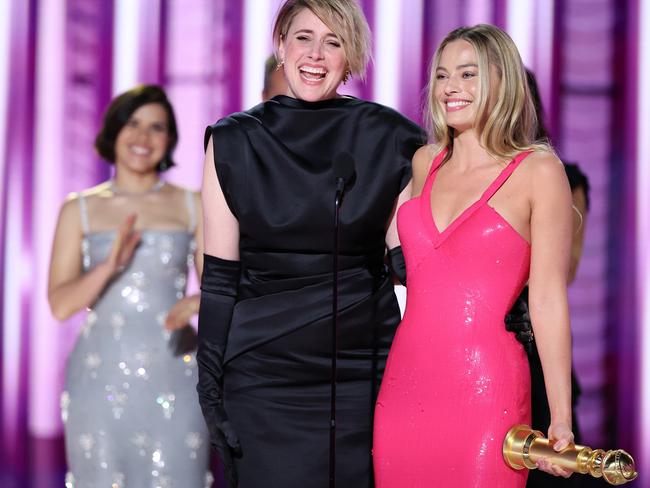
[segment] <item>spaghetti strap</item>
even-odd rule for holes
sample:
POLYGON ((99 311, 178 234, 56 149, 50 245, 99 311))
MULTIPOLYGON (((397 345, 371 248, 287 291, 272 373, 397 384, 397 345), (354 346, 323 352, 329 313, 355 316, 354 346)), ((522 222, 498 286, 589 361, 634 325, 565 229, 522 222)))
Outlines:
POLYGON ((192 190, 186 189, 185 191, 186 203, 189 216, 189 224, 188 228, 190 232, 194 232, 196 227, 196 211, 194 199, 192 190))
POLYGON ((444 158, 447 152, 446 148, 441 151, 436 156, 432 162, 431 167, 428 174, 423 188, 421 194, 429 194, 431 190, 432 185, 435 179, 435 176, 438 170, 441 166, 444 158))
POLYGON ((481 198, 481 202, 488 202, 494 195, 508 179, 519 165, 527 156, 534 151, 525 151, 516 155, 513 159, 486 190, 481 198))
POLYGON ((78 199, 80 211, 81 221, 83 234, 89 234, 89 221, 87 207, 86 203, 85 198, 82 194, 79 194, 78 199))

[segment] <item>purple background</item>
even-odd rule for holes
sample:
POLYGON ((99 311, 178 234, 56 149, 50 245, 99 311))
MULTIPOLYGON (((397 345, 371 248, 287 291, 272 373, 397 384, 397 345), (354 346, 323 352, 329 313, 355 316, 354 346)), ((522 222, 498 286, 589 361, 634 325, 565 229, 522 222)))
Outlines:
MULTIPOLYGON (((158 82, 166 87, 178 114, 180 141, 175 159, 181 164, 166 175, 172 181, 195 188, 200 185, 203 127, 225 114, 257 104, 262 87, 263 61, 271 51, 270 28, 280 0, 10 0, 0 7, 0 109, 0 348, 0 432, 0 486, 57 486, 63 468, 58 402, 66 356, 74 343, 80 316, 59 325, 49 314, 46 297, 49 252, 58 209, 66 194, 94 184, 109 175, 108 167, 96 158, 92 144, 103 110, 111 97, 138 82, 158 82)), ((643 243, 650 235, 643 189, 648 190, 648 133, 641 135, 641 127, 650 128, 650 103, 640 84, 648 77, 648 48, 642 47, 643 33, 650 29, 650 8, 644 0, 401 0, 360 0, 374 33, 374 62, 365 85, 354 79, 345 89, 351 94, 390 105, 421 122, 422 91, 435 45, 451 28, 486 21, 503 27, 513 36, 527 65, 537 73, 546 110, 546 121, 562 159, 578 162, 590 178, 592 193, 583 260, 570 294, 575 364, 583 390, 578 412, 587 445, 625 449, 633 453, 644 470, 650 469, 649 372, 646 357, 650 356, 647 257, 643 243)))

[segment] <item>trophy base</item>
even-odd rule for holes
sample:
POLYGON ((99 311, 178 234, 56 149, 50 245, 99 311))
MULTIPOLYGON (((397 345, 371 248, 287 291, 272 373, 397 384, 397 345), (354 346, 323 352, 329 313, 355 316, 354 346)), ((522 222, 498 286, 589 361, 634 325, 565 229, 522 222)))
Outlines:
POLYGON ((503 447, 503 454, 505 462, 512 468, 516 470, 526 469, 536 469, 538 466, 529 459, 530 447, 535 439, 544 437, 542 433, 538 431, 532 431, 528 426, 522 425, 516 425, 509 431, 504 440, 503 447))

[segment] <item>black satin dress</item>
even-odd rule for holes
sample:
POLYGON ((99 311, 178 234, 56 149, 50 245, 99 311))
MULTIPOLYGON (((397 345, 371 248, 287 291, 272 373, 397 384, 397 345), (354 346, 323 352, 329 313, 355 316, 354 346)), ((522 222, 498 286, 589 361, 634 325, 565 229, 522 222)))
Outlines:
POLYGON ((243 456, 235 460, 241 488, 299 488, 328 486, 330 392, 333 208, 335 185, 331 162, 337 153, 347 150, 355 159, 356 181, 346 195, 341 212, 337 408, 337 487, 361 488, 372 486, 371 437, 374 402, 390 345, 400 318, 391 280, 384 264, 385 234, 395 201, 411 177, 410 161, 417 148, 426 142, 422 129, 390 108, 353 98, 340 98, 317 102, 305 102, 281 95, 246 112, 234 114, 209 127, 205 137, 213 136, 217 175, 227 202, 239 223, 242 272, 224 359, 224 406, 241 443, 243 456))

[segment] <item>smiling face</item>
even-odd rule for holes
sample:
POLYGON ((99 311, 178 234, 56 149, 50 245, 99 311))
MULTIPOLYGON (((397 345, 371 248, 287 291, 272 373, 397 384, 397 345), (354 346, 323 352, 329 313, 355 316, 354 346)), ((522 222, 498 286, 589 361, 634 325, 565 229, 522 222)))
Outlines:
POLYGON ((347 65, 345 53, 340 40, 310 9, 303 8, 294 18, 285 37, 280 40, 278 51, 281 59, 284 63, 284 70, 287 83, 287 95, 299 99, 307 101, 318 101, 336 97, 338 88, 346 71, 347 65))
POLYGON ((158 103, 148 103, 135 110, 118 134, 115 144, 115 163, 118 171, 123 171, 141 174, 155 172, 158 164, 164 157, 168 149, 170 140, 167 113, 164 107, 158 103))
MULTIPOLYGON (((453 128, 459 133, 475 127, 481 103, 481 77, 479 73, 479 66, 478 57, 474 48, 470 43, 464 40, 455 40, 446 45, 442 51, 436 71, 435 91, 434 96, 446 118, 447 125, 453 128)), ((490 93, 488 97, 488 107, 491 106, 498 89, 496 70, 490 67, 490 93)))

